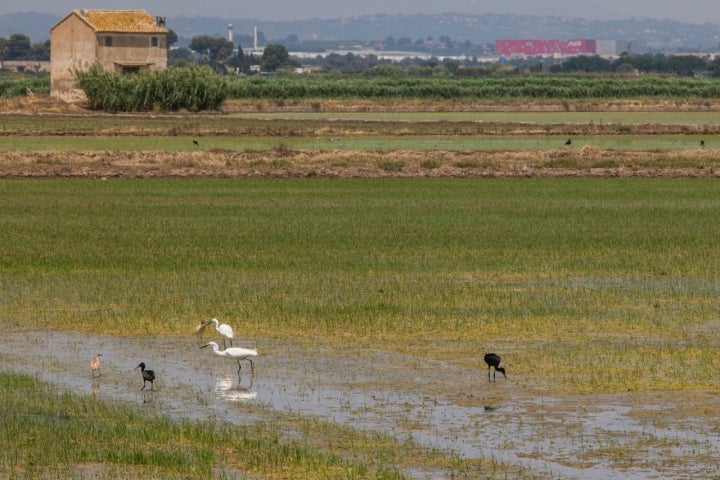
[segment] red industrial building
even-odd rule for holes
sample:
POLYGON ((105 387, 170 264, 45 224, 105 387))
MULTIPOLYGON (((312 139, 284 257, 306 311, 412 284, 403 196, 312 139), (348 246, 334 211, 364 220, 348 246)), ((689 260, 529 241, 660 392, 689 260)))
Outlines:
POLYGON ((596 40, 592 39, 579 39, 567 40, 549 39, 545 40, 537 39, 523 39, 519 40, 495 40, 495 50, 496 54, 507 57, 528 56, 578 55, 595 55, 597 50, 596 40))

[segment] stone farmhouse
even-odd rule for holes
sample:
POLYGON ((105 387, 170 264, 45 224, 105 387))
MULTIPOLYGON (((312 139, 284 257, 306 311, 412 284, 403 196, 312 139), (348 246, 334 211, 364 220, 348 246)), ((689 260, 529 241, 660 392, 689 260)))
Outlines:
POLYGON ((168 31, 163 17, 153 17, 144 10, 106 10, 76 9, 51 28, 51 96, 68 100, 84 97, 78 87, 72 71, 87 69, 97 61, 107 70, 122 74, 136 73, 143 69, 160 70, 167 68, 167 37, 168 31))

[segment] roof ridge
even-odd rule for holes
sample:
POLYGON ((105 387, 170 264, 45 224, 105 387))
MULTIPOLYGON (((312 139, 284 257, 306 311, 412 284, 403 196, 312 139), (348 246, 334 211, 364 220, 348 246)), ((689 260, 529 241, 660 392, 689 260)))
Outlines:
POLYGON ((80 9, 74 9, 71 14, 77 15, 80 19, 97 32, 141 33, 167 33, 167 29, 164 23, 159 22, 161 17, 153 17, 144 9, 90 9, 82 8, 80 9))

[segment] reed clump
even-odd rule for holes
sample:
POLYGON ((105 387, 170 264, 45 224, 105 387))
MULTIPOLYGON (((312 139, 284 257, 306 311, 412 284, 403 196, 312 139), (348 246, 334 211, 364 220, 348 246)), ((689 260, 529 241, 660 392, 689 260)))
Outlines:
POLYGON ((157 110, 166 111, 188 110, 192 112, 211 109, 217 110, 227 97, 227 81, 216 74, 208 67, 193 66, 156 71, 144 71, 134 75, 121 75, 105 70, 101 65, 96 63, 86 70, 78 70, 74 71, 80 87, 85 92, 89 109, 111 112, 132 112, 157 110))

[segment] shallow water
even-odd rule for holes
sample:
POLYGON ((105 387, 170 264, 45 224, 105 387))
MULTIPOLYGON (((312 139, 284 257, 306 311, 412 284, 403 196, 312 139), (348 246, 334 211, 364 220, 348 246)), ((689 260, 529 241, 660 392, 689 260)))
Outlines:
MULTIPOLYGON (((147 409, 177 418, 206 419, 245 424, 258 420, 245 410, 236 408, 237 402, 258 402, 279 411, 288 411, 372 431, 381 431, 404 439, 410 436, 424 445, 451 451, 468 458, 490 458, 522 466, 538 474, 556 478, 604 479, 609 478, 717 478, 720 474, 720 424, 716 418, 687 418, 656 414, 668 410, 682 412, 684 401, 706 402, 710 411, 720 412, 720 402, 713 393, 704 392, 667 396, 604 395, 561 398, 543 397, 531 383, 519 377, 488 382, 485 370, 464 370, 440 361, 413 358, 376 351, 356 355, 326 347, 305 347, 272 340, 257 340, 251 346, 236 340, 234 344, 259 348, 253 376, 246 361, 239 377, 236 362, 215 355, 196 337, 146 338, 99 336, 62 332, 5 332, 0 347, 3 368, 35 375, 66 389, 102 398, 136 403, 147 409), (142 361, 157 374, 154 391, 140 391, 142 380, 139 371, 132 371, 142 361), (101 376, 92 379, 89 362, 96 352, 103 353, 101 376), (38 341, 50 348, 38 349, 38 341)), ((439 474, 412 473, 418 477, 437 478, 439 474)))

